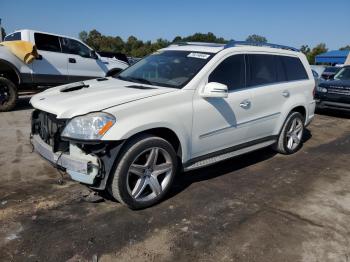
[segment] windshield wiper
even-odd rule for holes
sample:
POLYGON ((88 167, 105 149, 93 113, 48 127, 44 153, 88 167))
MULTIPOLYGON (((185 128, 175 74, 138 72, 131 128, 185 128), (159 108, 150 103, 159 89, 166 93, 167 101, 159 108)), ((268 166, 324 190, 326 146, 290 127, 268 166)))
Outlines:
POLYGON ((145 84, 155 86, 166 87, 178 89, 180 88, 176 86, 164 83, 160 83, 152 82, 148 80, 143 78, 133 77, 127 77, 117 76, 117 78, 125 81, 141 83, 141 84, 145 84))
POLYGON ((133 77, 125 77, 119 76, 116 78, 126 81, 141 83, 151 85, 155 85, 150 81, 148 80, 143 78, 133 77))
POLYGON ((133 77, 129 77, 129 79, 136 81, 140 83, 148 84, 149 85, 153 85, 153 84, 152 82, 148 80, 143 78, 133 77))

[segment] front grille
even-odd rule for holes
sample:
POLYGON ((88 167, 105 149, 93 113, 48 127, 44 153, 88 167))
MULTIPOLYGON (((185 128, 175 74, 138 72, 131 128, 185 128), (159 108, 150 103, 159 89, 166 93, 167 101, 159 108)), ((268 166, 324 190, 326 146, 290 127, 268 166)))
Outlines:
POLYGON ((67 121, 61 119, 57 119, 56 115, 45 112, 39 110, 35 110, 32 114, 32 134, 34 135, 36 134, 40 136, 43 141, 52 147, 54 152, 61 151, 65 151, 69 148, 69 143, 61 140, 61 134, 65 126, 67 121))
POLYGON ((350 87, 333 87, 328 89, 328 93, 332 94, 336 94, 350 96, 350 87))

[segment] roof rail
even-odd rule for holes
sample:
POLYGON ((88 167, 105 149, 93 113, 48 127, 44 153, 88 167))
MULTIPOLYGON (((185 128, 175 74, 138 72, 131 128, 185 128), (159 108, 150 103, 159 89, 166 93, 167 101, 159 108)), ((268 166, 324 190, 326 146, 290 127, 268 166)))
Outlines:
POLYGON ((269 43, 252 42, 244 41, 236 41, 232 40, 226 44, 224 48, 228 48, 243 45, 254 46, 267 47, 280 49, 289 50, 293 51, 300 52, 300 50, 296 48, 282 45, 275 44, 269 43))
POLYGON ((202 42, 175 42, 170 45, 187 46, 185 45, 199 46, 216 47, 225 47, 225 44, 216 43, 202 42))

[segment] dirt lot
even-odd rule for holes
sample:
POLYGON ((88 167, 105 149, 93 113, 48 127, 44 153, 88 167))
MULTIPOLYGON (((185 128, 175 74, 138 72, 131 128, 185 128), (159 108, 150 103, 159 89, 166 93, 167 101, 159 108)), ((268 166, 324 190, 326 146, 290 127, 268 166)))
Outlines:
POLYGON ((111 200, 100 203, 88 203, 81 199, 87 192, 85 187, 69 180, 66 176, 64 185, 57 184, 59 173, 37 155, 33 154, 28 140, 30 110, 27 100, 22 100, 16 112, 0 113, 0 261, 192 261, 308 261, 349 261, 350 254, 350 117, 343 115, 318 115, 306 134, 304 148, 293 156, 276 155, 269 148, 230 160, 205 169, 179 176, 168 199, 156 206, 142 211, 132 211, 111 200))

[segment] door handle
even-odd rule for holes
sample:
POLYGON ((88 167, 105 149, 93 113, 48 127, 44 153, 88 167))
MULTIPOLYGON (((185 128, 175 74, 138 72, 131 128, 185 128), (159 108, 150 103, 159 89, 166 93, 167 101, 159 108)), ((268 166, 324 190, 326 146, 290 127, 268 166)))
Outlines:
POLYGON ((251 103, 249 100, 245 100, 240 103, 240 107, 245 108, 243 109, 248 109, 250 107, 251 103))
POLYGON ((69 58, 69 63, 76 63, 76 59, 74 58, 69 58))
POLYGON ((286 90, 282 92, 282 95, 287 98, 287 97, 291 96, 290 95, 289 91, 286 90))

